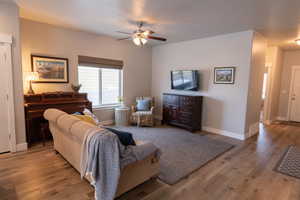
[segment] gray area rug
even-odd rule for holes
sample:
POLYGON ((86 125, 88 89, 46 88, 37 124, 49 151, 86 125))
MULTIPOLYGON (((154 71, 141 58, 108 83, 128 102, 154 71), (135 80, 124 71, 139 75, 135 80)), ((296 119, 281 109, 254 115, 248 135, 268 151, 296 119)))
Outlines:
POLYGON ((159 178, 164 182, 168 184, 175 184, 196 170, 215 158, 233 147, 233 145, 225 142, 209 138, 206 135, 194 134, 182 129, 165 126, 162 127, 155 127, 151 128, 141 127, 142 128, 135 127, 117 127, 117 129, 132 133, 135 140, 149 141, 155 144, 162 152, 162 156, 160 162, 160 171, 159 178))
POLYGON ((280 161, 275 169, 276 171, 289 176, 295 177, 300 179, 300 148, 299 148, 295 146, 289 146, 287 150, 280 161))

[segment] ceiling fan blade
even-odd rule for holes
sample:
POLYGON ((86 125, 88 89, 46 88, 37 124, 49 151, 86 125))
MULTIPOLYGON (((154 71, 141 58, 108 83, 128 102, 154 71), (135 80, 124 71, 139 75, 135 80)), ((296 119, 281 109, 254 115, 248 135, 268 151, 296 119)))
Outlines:
POLYGON ((121 31, 117 31, 118 33, 130 35, 133 33, 131 33, 121 31))
POLYGON ((143 31, 143 34, 148 36, 149 35, 156 33, 155 32, 151 30, 147 30, 143 31))
POLYGON ((125 37, 127 38, 122 38, 116 40, 122 41, 120 40, 126 40, 132 38, 130 37, 125 37))
POLYGON ((162 41, 167 41, 167 39, 165 38, 159 37, 148 35, 147 38, 150 39, 162 41))

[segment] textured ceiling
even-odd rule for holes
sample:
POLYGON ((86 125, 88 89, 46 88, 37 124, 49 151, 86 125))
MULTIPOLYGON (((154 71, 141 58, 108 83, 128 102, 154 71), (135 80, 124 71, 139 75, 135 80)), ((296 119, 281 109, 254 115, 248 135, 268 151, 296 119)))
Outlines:
MULTIPOLYGON (((15 0, 21 9, 21 17, 32 20, 96 33, 108 35, 118 38, 125 36, 115 31, 133 31, 136 27, 136 21, 144 20, 148 23, 147 27, 158 33, 158 36, 163 36, 168 38, 168 42, 175 42, 200 38, 222 34, 253 29, 263 34, 268 40, 270 45, 278 45, 287 49, 300 47, 294 44, 294 40, 300 36, 300 0, 15 0)), ((151 44, 160 44, 160 42, 155 42, 151 44)))

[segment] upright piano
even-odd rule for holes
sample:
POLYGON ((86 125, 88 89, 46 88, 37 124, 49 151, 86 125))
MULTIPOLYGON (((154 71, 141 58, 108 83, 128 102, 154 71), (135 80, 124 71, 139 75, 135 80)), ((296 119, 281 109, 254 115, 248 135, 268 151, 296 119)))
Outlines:
POLYGON ((82 112, 86 108, 92 110, 92 103, 88 99, 86 93, 64 92, 53 92, 49 93, 45 93, 29 95, 24 95, 24 102, 26 125, 26 134, 27 142, 30 146, 34 142, 42 140, 45 142, 45 139, 51 137, 51 136, 47 130, 47 121, 43 118, 43 114, 46 109, 50 108, 54 108, 59 109, 70 114, 77 112, 82 112))

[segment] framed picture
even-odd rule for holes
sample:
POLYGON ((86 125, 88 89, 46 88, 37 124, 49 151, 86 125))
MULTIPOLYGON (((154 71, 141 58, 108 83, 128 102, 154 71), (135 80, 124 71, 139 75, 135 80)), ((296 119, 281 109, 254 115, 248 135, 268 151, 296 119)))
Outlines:
POLYGON ((234 84, 235 78, 235 67, 215 67, 214 70, 214 83, 217 84, 234 84))
POLYGON ((63 58, 51 57, 45 56, 31 55, 32 66, 32 70, 33 72, 37 72, 38 76, 37 80, 36 80, 32 82, 39 83, 68 83, 68 60, 67 58, 63 58))

